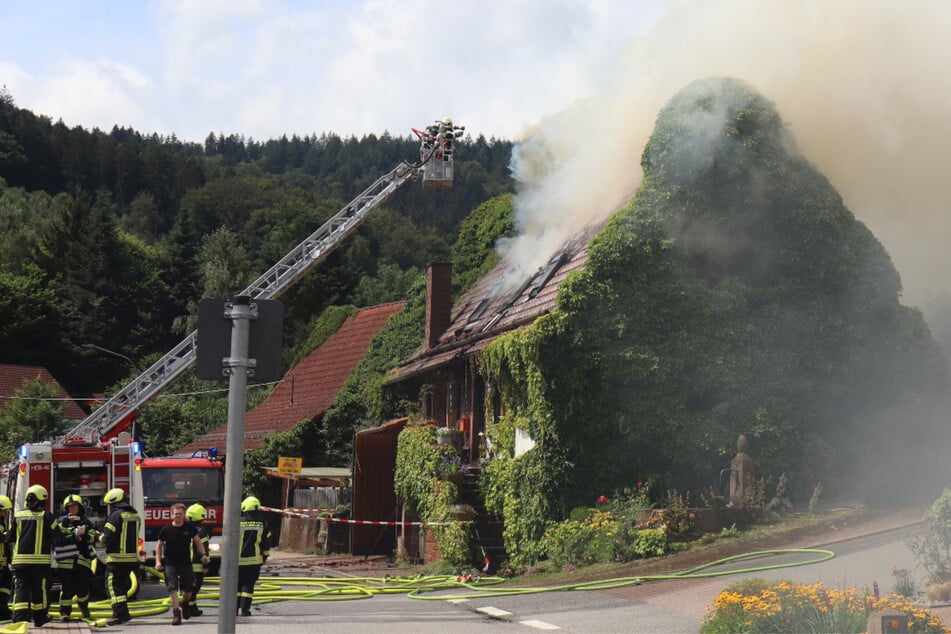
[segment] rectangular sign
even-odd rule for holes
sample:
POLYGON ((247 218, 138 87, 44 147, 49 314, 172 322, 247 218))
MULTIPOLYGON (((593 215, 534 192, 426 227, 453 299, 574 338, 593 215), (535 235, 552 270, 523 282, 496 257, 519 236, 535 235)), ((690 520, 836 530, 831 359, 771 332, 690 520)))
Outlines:
POLYGON ((301 473, 302 467, 302 458, 298 457, 282 457, 284 456, 278 458, 278 472, 282 474, 291 475, 296 475, 301 473))

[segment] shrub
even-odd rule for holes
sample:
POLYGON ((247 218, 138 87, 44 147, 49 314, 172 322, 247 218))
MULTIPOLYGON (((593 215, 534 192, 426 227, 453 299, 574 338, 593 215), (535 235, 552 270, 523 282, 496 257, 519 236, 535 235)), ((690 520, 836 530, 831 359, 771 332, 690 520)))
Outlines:
POLYGON ((582 566, 602 562, 625 561, 666 554, 668 546, 666 531, 662 529, 638 529, 633 524, 619 522, 611 514, 597 510, 583 522, 570 519, 549 524, 543 539, 543 552, 553 565, 563 569, 569 566, 582 566))
POLYGON ((856 592, 855 588, 843 589, 827 589, 821 583, 805 585, 784 581, 769 581, 753 578, 733 584, 721 593, 710 607, 700 631, 706 634, 722 634, 740 632, 819 632, 854 633, 865 632, 870 611, 898 610, 909 617, 909 632, 945 632, 941 622, 936 616, 912 605, 899 595, 889 595, 879 598, 856 592))
POLYGON ((941 496, 937 499, 926 513, 923 519, 924 532, 909 543, 909 547, 914 554, 917 560, 929 573, 929 581, 935 584, 951 581, 951 489, 945 488, 941 496))

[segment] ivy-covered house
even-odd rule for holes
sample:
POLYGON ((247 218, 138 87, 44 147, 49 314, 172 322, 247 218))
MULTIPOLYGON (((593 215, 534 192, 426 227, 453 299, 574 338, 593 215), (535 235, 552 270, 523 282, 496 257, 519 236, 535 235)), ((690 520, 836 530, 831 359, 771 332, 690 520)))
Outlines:
MULTIPOLYGON (((424 343, 416 353, 388 373, 387 383, 400 384, 401 390, 420 394, 421 418, 435 423, 437 427, 452 429, 462 434, 463 457, 469 466, 476 468, 491 449, 484 444, 486 421, 499 416, 503 404, 479 370, 478 352, 504 334, 534 322, 538 317, 554 309, 559 286, 571 272, 582 268, 586 257, 588 242, 599 227, 590 227, 566 242, 560 250, 552 255, 547 264, 515 284, 504 285, 501 281, 509 277, 510 263, 502 261, 454 302, 451 296, 452 268, 449 263, 433 263, 427 269, 427 294, 424 343)), ((527 435, 519 435, 519 447, 531 445, 527 435)))
MULTIPOLYGON (((937 398, 948 388, 946 364, 919 310, 901 304, 901 279, 884 247, 847 207, 832 185, 800 152, 774 105, 741 80, 714 78, 696 81, 673 96, 662 110, 636 170, 643 170, 643 181, 629 205, 554 256, 548 265, 517 288, 493 291, 506 266, 502 263, 453 303, 448 296, 450 272, 444 264, 430 267, 425 344, 388 374, 388 380, 419 393, 421 419, 464 432, 463 459, 482 470, 478 488, 487 512, 503 519, 505 551, 512 567, 528 566, 544 555, 542 540, 547 523, 637 482, 650 482, 656 491, 703 491, 730 462, 738 435, 747 435, 763 478, 787 477, 792 496, 806 496, 820 482, 830 494, 862 496, 905 490, 928 463, 903 459, 932 447, 943 430, 937 398)), ((400 436, 395 481, 397 493, 427 521, 445 520, 460 491, 418 475, 438 473, 441 458, 432 426, 409 424, 400 436)), ((445 557, 447 546, 461 560, 466 554, 466 527, 451 525, 433 532, 445 557)))

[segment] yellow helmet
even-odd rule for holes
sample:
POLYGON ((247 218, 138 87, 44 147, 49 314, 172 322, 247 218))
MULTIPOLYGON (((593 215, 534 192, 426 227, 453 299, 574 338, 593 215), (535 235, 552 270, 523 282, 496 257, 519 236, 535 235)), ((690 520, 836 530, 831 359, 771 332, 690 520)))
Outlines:
POLYGON ((83 505, 83 501, 81 497, 77 494, 68 494, 61 504, 64 510, 71 504, 78 504, 82 509, 83 505))
POLYGON ((12 501, 8 496, 0 494, 0 510, 11 510, 13 507, 12 501))
POLYGON ((104 495, 102 500, 104 504, 115 504, 121 502, 125 499, 125 492, 120 488, 112 488, 104 495))
POLYGON ((253 496, 249 496, 243 500, 241 504, 241 512, 255 511, 260 509, 261 505, 260 501, 257 497, 253 496))
POLYGON ((204 506, 198 503, 190 505, 186 510, 186 519, 193 522, 199 522, 205 519, 206 515, 206 510, 204 506))
POLYGON ((41 485, 32 485, 27 489, 26 494, 27 499, 32 495, 36 500, 42 501, 46 501, 49 496, 47 489, 41 485))
POLYGON ((452 118, 447 116, 442 119, 442 123, 448 126, 452 125, 452 118))

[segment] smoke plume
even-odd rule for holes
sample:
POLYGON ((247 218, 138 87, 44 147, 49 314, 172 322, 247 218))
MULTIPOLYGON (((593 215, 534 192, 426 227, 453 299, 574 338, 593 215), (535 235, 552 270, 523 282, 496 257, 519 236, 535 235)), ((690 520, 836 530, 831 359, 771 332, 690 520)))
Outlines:
POLYGON ((602 219, 630 199, 641 179, 640 156, 661 105, 691 81, 710 75, 740 78, 775 103, 805 157, 829 178, 849 208, 884 243, 903 279, 905 304, 915 304, 948 286, 945 273, 951 269, 951 252, 946 247, 951 229, 951 181, 947 167, 951 135, 951 48, 944 43, 951 26, 951 4, 928 0, 905 3, 882 0, 837 0, 833 2, 729 0, 714 2, 674 2, 662 20, 645 36, 631 42, 596 95, 540 122, 513 153, 512 168, 518 184, 516 202, 519 237, 499 246, 519 279, 540 267, 566 237, 591 221, 602 219))

